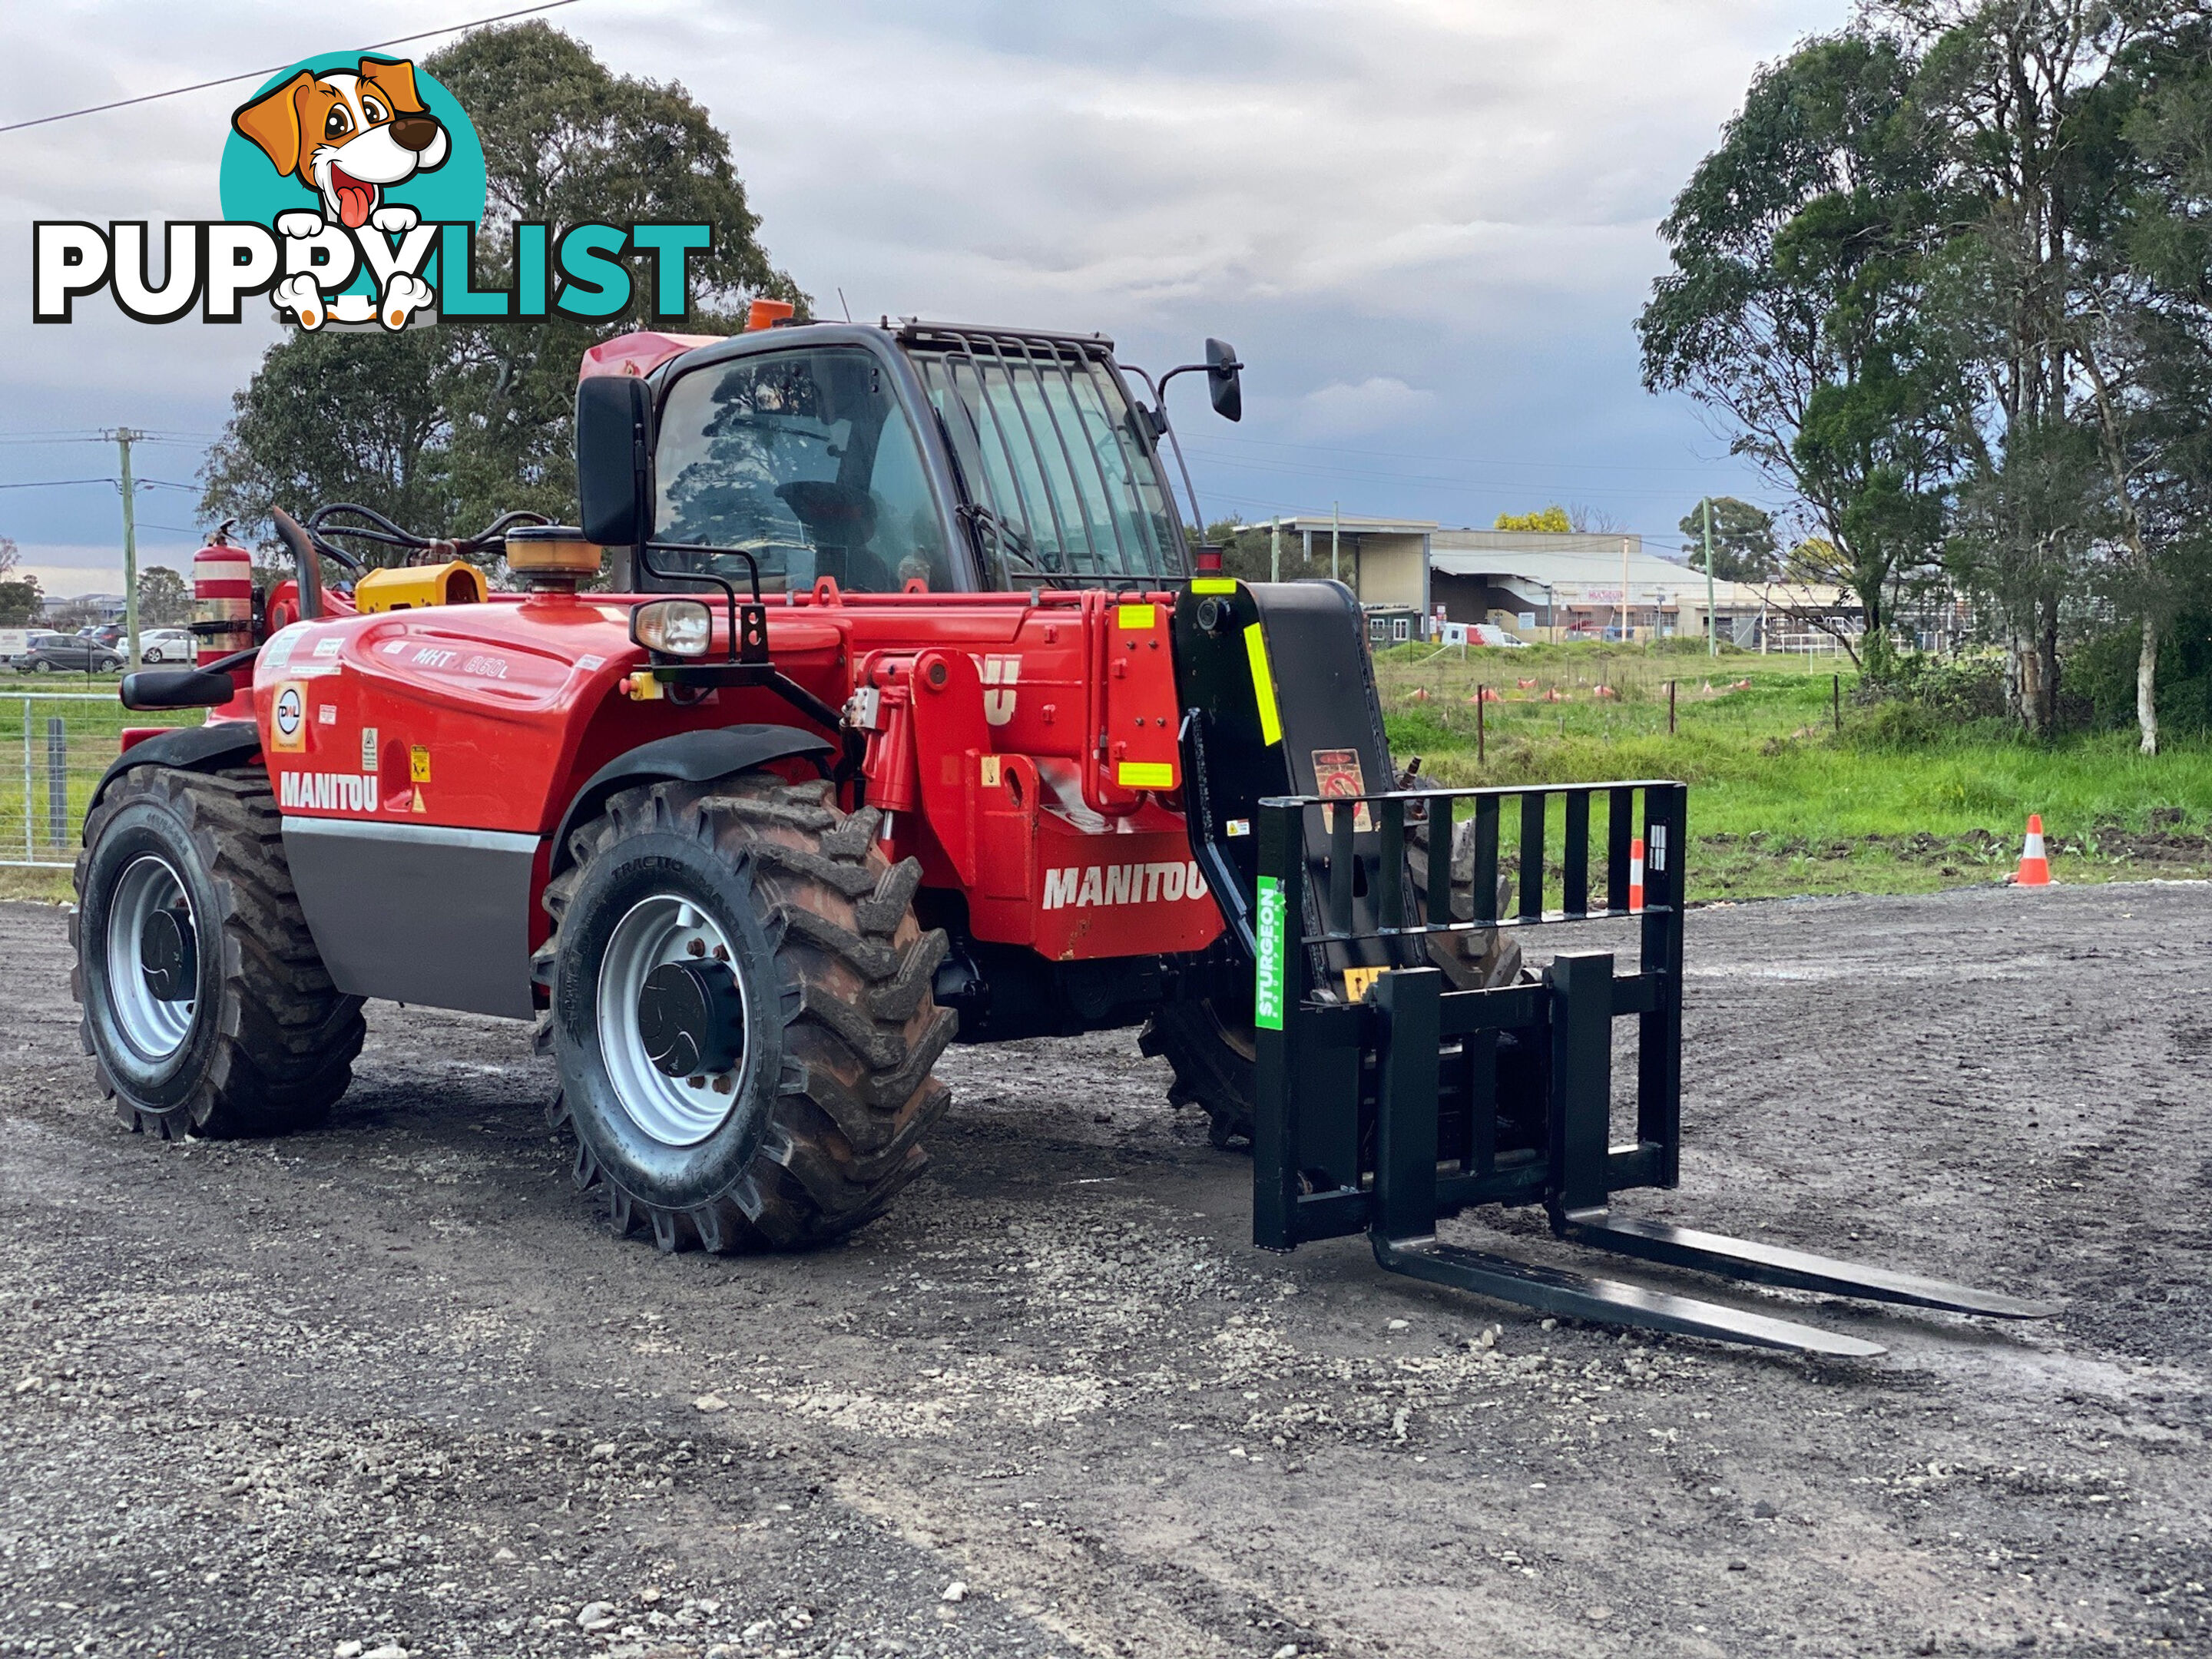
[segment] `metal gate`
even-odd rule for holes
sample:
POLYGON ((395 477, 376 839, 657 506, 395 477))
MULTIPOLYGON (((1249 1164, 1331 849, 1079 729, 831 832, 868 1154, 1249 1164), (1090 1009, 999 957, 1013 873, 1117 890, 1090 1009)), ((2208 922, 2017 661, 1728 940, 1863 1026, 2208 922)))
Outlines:
POLYGON ((0 691, 0 866, 66 869, 74 864, 82 819, 94 787, 120 750, 123 725, 174 725, 190 718, 131 714, 122 708, 114 692, 15 691, 0 691))

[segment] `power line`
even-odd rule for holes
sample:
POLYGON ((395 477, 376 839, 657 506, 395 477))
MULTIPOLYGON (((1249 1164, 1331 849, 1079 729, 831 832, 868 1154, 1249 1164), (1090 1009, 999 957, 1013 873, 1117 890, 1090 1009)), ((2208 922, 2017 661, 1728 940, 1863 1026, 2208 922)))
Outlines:
MULTIPOLYGON (((1316 445, 1214 434, 1191 439, 1188 445, 1195 453, 1218 442, 1234 447, 1249 446, 1305 451, 1318 453, 1358 456, 1368 459, 1443 462, 1458 465, 1565 468, 1580 471, 1632 471, 1670 473, 1680 470, 1674 466, 1656 466, 1646 464, 1610 464, 1580 462, 1550 462, 1488 457, 1474 458, 1463 455, 1442 455, 1388 450, 1356 449, 1344 445, 1316 445)), ((1711 463, 1698 462, 1685 465, 1705 465, 1711 463)))
MULTIPOLYGON (((1317 470, 1329 476, 1412 484, 1439 484, 1466 489, 1499 488, 1506 482, 1484 483, 1462 477, 1389 471, 1339 465, 1320 466, 1272 458, 1238 459, 1212 453, 1193 446, 1194 457, 1212 465, 1241 471, 1286 476, 1310 476, 1317 470)), ((1590 470, 1575 463, 1498 462, 1467 458, 1460 461, 1461 465, 1511 467, 1519 474, 1590 470)), ((1674 493, 1635 483, 1587 485, 1606 494, 1641 495, 1656 499, 1670 496, 1674 493)), ((1362 459, 1360 451, 1329 452, 1362 459)), ((1640 469, 1673 473, 1674 469, 1640 469)))
MULTIPOLYGON (((0 433, 0 446, 47 446, 89 442, 107 443, 112 441, 112 431, 104 429, 82 432, 27 433, 0 433)), ((201 449, 218 434, 168 434, 146 433, 140 435, 140 441, 201 449)))
MULTIPOLYGON (((149 102, 199 90, 266 77, 292 65, 280 64, 272 67, 220 78, 168 90, 1 125, 0 134, 149 102)), ((369 45, 362 50, 368 51, 471 28, 576 3, 578 0, 545 0, 543 3, 457 25, 426 30, 369 45)))
MULTIPOLYGON (((116 477, 106 477, 66 480, 25 481, 0 483, 0 489, 65 487, 94 483, 105 483, 114 487, 119 483, 116 477)), ((200 486, 152 478, 139 478, 133 481, 142 488, 159 487, 198 494, 200 486)))

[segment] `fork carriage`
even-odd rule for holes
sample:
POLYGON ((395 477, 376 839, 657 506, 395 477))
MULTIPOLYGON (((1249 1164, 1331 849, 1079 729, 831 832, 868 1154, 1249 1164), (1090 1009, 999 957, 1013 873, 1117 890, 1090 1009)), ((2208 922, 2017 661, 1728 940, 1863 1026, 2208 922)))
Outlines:
POLYGON ((1616 1192, 1680 1185, 1684 860, 1687 788, 1680 781, 1643 781, 1584 785, 1271 796, 1258 802, 1255 921, 1257 1072, 1254 1182, 1254 1242, 1273 1249, 1365 1231, 1383 1268, 1566 1316, 1832 1357, 1871 1357, 1881 1346, 1773 1316, 1442 1243, 1436 1224, 1474 1205, 1543 1205, 1559 1237, 1613 1253, 1770 1285, 2004 1318, 2043 1317, 2054 1308, 1921 1277, 1612 1213, 1616 1192), (1609 951, 1566 951, 1519 983, 1462 988, 1436 961, 1432 939, 1569 923, 1628 924, 1638 935, 1635 971, 1620 972, 1609 951), (1425 823, 1427 848, 1472 853, 1466 915, 1455 915, 1455 879, 1413 889, 1404 867, 1407 824, 1425 823), (1613 1024, 1636 1021, 1635 1138, 1612 1142, 1613 1024), (1500 823, 1516 817, 1520 839, 1501 895, 1500 823), (1592 808, 1602 804, 1604 848, 1592 881, 1592 808), (1547 861, 1555 799, 1564 833, 1555 866, 1547 861))

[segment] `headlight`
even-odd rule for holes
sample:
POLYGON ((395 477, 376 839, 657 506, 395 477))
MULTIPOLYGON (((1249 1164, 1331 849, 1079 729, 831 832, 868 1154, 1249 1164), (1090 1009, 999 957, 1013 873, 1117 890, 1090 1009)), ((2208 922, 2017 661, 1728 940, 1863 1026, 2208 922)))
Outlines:
POLYGON ((636 606, 631 612, 630 636, 635 643, 658 653, 684 657, 704 656, 711 644, 712 613, 707 604, 696 599, 679 599, 654 601, 636 606))

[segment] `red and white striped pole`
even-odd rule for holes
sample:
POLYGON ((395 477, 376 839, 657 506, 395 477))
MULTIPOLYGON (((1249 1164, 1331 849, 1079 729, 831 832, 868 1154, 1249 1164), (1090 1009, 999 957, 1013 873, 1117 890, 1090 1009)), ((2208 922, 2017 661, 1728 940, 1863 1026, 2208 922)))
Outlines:
POLYGON ((1631 840, 1629 890, 1628 908, 1631 913, 1639 913, 1644 908, 1644 873, 1645 848, 1644 840, 1640 837, 1631 840))

